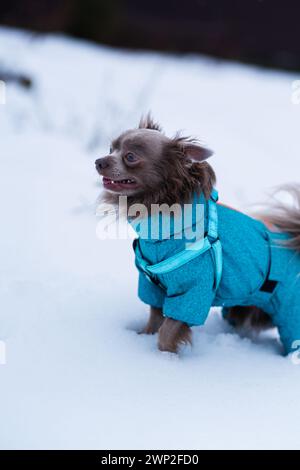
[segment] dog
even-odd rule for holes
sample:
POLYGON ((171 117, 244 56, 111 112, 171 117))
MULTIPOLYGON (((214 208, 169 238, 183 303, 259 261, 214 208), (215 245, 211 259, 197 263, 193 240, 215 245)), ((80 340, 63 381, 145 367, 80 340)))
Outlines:
MULTIPOLYGON (((223 317, 233 326, 257 331, 277 326, 286 354, 292 351, 294 341, 300 339, 300 233, 300 185, 288 190, 293 193, 298 204, 295 208, 280 206, 271 209, 258 220, 220 204, 216 204, 219 223, 218 239, 221 243, 223 252, 222 275, 218 289, 213 289, 215 268, 210 253, 205 253, 170 273, 159 275, 151 283, 143 271, 139 273, 139 298, 150 306, 149 320, 140 333, 147 334, 158 334, 158 350, 177 353, 181 345, 191 343, 191 326, 203 324, 212 306, 222 307, 223 317)), ((138 127, 124 132, 112 142, 109 155, 95 160, 96 169, 103 179, 104 201, 117 207, 120 196, 127 196, 128 207, 138 204, 147 211, 139 214, 143 220, 153 206, 189 204, 196 197, 207 205, 216 182, 215 172, 207 161, 213 152, 204 146, 196 139, 181 136, 178 132, 173 138, 167 137, 158 123, 149 115, 142 117, 138 127)), ((176 240, 172 234, 170 238, 150 244, 151 240, 141 241, 140 248, 149 263, 157 263, 182 250, 184 242, 176 240)))

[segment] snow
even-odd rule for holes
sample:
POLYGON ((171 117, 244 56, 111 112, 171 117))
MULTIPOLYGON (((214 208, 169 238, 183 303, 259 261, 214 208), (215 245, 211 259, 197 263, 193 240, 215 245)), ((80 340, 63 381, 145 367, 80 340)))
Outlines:
POLYGON ((29 92, 14 84, 7 84, 6 105, 0 105, 0 193, 1 197, 0 338, 6 349, 6 365, 0 364, 0 447, 4 449, 81 448, 224 449, 299 448, 299 419, 300 367, 283 355, 275 331, 255 338, 242 338, 222 320, 218 311, 213 311, 204 327, 194 328, 194 346, 183 349, 178 357, 157 352, 156 337, 138 336, 135 331, 146 322, 147 308, 136 297, 136 277, 130 240, 100 240, 96 237, 97 221, 94 210, 101 185, 94 169, 94 159, 106 153, 110 138, 136 124, 141 114, 150 108, 169 134, 181 128, 201 138, 217 152, 211 161, 216 171, 222 201, 242 209, 249 209, 250 204, 263 200, 268 189, 277 184, 299 180, 299 130, 300 108, 292 102, 292 84, 299 76, 216 61, 194 55, 182 57, 115 50, 55 35, 36 35, 0 27, 0 67, 29 74, 35 85, 29 92))

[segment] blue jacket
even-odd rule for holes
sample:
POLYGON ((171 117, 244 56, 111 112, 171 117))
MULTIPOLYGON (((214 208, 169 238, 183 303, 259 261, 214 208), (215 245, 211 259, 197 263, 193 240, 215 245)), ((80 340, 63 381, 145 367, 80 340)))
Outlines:
MULTIPOLYGON (((141 271, 139 277, 138 295, 143 302, 152 306, 162 308, 164 315, 191 325, 203 325, 212 306, 229 307, 240 305, 255 305, 271 315, 274 323, 278 328, 282 342, 287 353, 293 349, 293 341, 300 340, 300 256, 296 252, 285 247, 281 242, 288 239, 288 235, 271 232, 263 223, 233 209, 217 204, 219 232, 223 253, 223 268, 222 279, 216 292, 214 288, 215 267, 210 252, 206 252, 177 269, 157 276, 159 285, 150 282, 141 271)), ((139 239, 139 245, 144 258, 151 264, 157 263, 185 249, 187 240, 183 237, 177 240, 172 232, 170 238, 165 239, 161 236, 155 238, 139 239)), ((194 197, 193 203, 207 204, 203 195, 194 197)), ((207 225, 206 210, 204 224, 207 225)))

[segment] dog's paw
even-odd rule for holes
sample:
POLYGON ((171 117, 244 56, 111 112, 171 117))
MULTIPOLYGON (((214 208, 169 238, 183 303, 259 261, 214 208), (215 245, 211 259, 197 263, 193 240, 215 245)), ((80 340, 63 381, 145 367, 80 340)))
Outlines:
POLYGON ((164 352, 168 352, 177 354, 181 345, 188 344, 192 344, 191 330, 187 325, 179 321, 170 318, 166 318, 159 330, 158 345, 159 350, 164 352))
POLYGON ((158 348, 161 352, 168 353, 176 354, 178 353, 179 345, 176 344, 176 345, 173 344, 168 342, 164 342, 159 340, 158 343, 158 348))
POLYGON ((139 334, 143 334, 152 335, 158 332, 159 329, 164 321, 164 317, 161 309, 153 307, 151 307, 150 312, 149 320, 148 321, 144 328, 140 331, 139 330, 139 334))
POLYGON ((155 335, 153 334, 157 333, 158 329, 152 325, 147 324, 147 325, 140 330, 138 332, 139 335, 155 335))

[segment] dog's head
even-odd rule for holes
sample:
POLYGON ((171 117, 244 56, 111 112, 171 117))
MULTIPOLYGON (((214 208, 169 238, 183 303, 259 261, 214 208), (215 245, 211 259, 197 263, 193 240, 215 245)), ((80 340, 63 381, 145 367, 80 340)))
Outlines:
POLYGON ((189 200, 194 191, 203 192, 208 198, 215 180, 215 176, 213 170, 205 160, 212 155, 211 151, 201 145, 197 140, 177 135, 173 138, 168 138, 157 123, 156 124, 149 115, 141 120, 138 128, 124 132, 116 139, 112 141, 109 155, 96 160, 96 169, 103 178, 103 185, 111 202, 121 195, 128 196, 132 202, 139 202, 147 205, 157 203, 167 203, 171 204, 185 202, 189 200))

